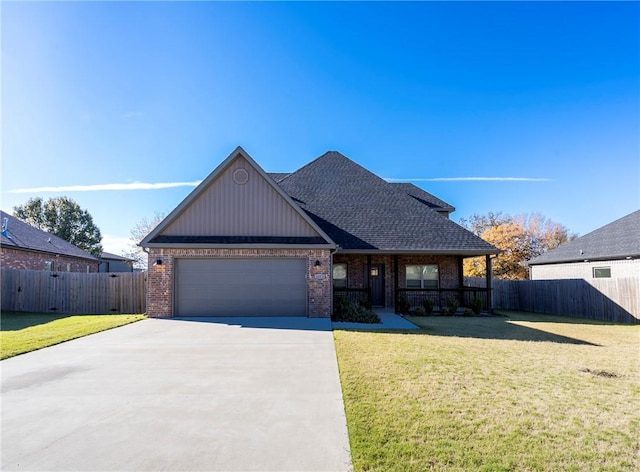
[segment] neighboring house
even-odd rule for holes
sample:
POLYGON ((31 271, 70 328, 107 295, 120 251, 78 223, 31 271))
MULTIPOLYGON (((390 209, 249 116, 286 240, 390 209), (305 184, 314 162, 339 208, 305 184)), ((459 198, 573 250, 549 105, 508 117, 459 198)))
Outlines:
POLYGON ((99 272, 133 272, 133 266, 134 260, 126 257, 106 252, 103 252, 101 255, 99 267, 99 272))
POLYGON ((566 243, 557 248, 529 261, 532 280, 547 279, 580 279, 591 280, 601 278, 620 278, 633 277, 640 278, 640 210, 632 213, 583 236, 566 243))
POLYGON ((149 282, 147 313, 155 317, 190 316, 234 316, 239 315, 328 317, 331 313, 334 295, 367 300, 374 306, 392 308, 404 296, 415 301, 427 295, 441 301, 468 295, 464 290, 484 292, 486 303, 487 289, 463 289, 462 259, 468 257, 496 254, 500 251, 447 218, 453 207, 413 185, 388 183, 337 152, 328 152, 291 174, 268 174, 241 148, 237 148, 139 244, 149 250, 149 282))
POLYGON ((2 223, 2 231, 0 247, 1 259, 1 264, 3 268, 35 270, 78 272, 97 272, 99 262, 97 258, 62 239, 32 226, 4 212, 0 212, 2 223))

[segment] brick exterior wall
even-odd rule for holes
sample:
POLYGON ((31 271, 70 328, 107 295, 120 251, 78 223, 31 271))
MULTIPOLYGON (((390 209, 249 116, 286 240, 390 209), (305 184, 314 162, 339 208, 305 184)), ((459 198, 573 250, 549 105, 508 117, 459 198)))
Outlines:
POLYGON ((304 258, 307 262, 307 307, 309 317, 330 317, 332 307, 331 290, 331 252, 327 249, 195 249, 189 248, 177 249, 168 249, 150 248, 149 253, 148 287, 147 294, 147 315, 152 317, 167 318, 174 316, 173 306, 174 302, 174 259, 179 258, 271 258, 275 257, 292 258, 304 258), (322 263, 320 267, 314 266, 317 259, 322 263), (163 260, 161 265, 153 265, 159 259, 163 260))
POLYGON ((24 250, 6 247, 0 248, 0 266, 7 268, 29 270, 45 270, 45 262, 53 262, 52 270, 62 272, 87 272, 87 267, 89 267, 89 272, 98 272, 99 261, 94 261, 62 255, 49 254, 40 252, 24 250))
MULTIPOLYGON (((398 288, 406 288, 406 265, 438 265, 439 271, 439 288, 458 288, 460 284, 460 256, 420 255, 398 255, 398 288)), ((334 263, 347 263, 347 283, 349 288, 366 288, 367 255, 344 254, 336 253, 333 259, 334 263)), ((393 255, 379 255, 371 254, 371 264, 384 264, 385 270, 385 301, 386 307, 393 308, 394 304, 394 283, 395 271, 393 255)))

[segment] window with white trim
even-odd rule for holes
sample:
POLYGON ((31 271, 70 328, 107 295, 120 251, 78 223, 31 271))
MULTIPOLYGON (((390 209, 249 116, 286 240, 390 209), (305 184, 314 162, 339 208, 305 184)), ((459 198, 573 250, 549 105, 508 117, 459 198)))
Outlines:
POLYGON ((611 278, 611 268, 609 267, 593 267, 593 278, 611 278))
POLYGON ((439 287, 439 273, 437 265, 406 265, 406 288, 435 289, 439 287))
POLYGON ((44 264, 44 270, 47 271, 53 271, 53 262, 51 261, 45 261, 44 264))
POLYGON ((347 288, 347 263, 334 263, 333 268, 333 288, 347 288))

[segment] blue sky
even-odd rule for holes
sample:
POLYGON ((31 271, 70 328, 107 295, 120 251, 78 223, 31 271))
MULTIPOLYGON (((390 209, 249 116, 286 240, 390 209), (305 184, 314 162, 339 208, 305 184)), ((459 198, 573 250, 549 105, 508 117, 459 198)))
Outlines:
POLYGON ((90 212, 103 233, 105 250, 120 252, 133 226, 143 218, 172 209, 194 188, 188 184, 204 178, 239 144, 267 171, 293 171, 330 149, 339 151, 383 178, 408 179, 458 208, 452 219, 495 210, 510 213, 539 212, 581 235, 640 208, 640 5, 636 2, 310 3, 91 3, 2 3, 2 209, 8 211, 32 197, 70 196, 90 212), (172 188, 137 189, 137 182, 175 184, 172 188), (85 186, 85 191, 69 190, 72 186, 85 186))

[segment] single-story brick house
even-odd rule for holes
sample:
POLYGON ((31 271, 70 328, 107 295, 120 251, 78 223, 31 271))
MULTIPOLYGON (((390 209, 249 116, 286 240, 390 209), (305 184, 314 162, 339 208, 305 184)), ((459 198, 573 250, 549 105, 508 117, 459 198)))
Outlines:
POLYGON ((2 222, 2 230, 0 244, 0 261, 3 268, 30 270, 61 271, 72 272, 98 272, 99 259, 63 239, 34 227, 2 211, 0 215, 2 222))
POLYGON ((464 257, 485 255, 488 262, 497 249, 450 220, 448 216, 453 207, 413 185, 389 183, 337 152, 328 152, 294 172, 286 174, 268 174, 239 146, 139 244, 149 252, 149 282, 147 313, 155 317, 192 316, 293 316, 330 317, 334 295, 347 296, 354 300, 367 300, 375 307, 396 307, 400 296, 417 302, 420 297, 434 297, 437 304, 450 297, 464 298, 471 291, 484 296, 485 305, 490 304, 489 290, 463 288, 462 261, 464 257))
POLYGON ((133 266, 134 260, 130 258, 123 256, 107 252, 102 252, 100 259, 99 272, 106 272, 110 273, 117 272, 133 272, 133 266))
POLYGON ((556 279, 583 279, 588 281, 605 278, 622 278, 633 277, 640 278, 640 209, 632 213, 558 247, 529 261, 531 280, 556 279))

